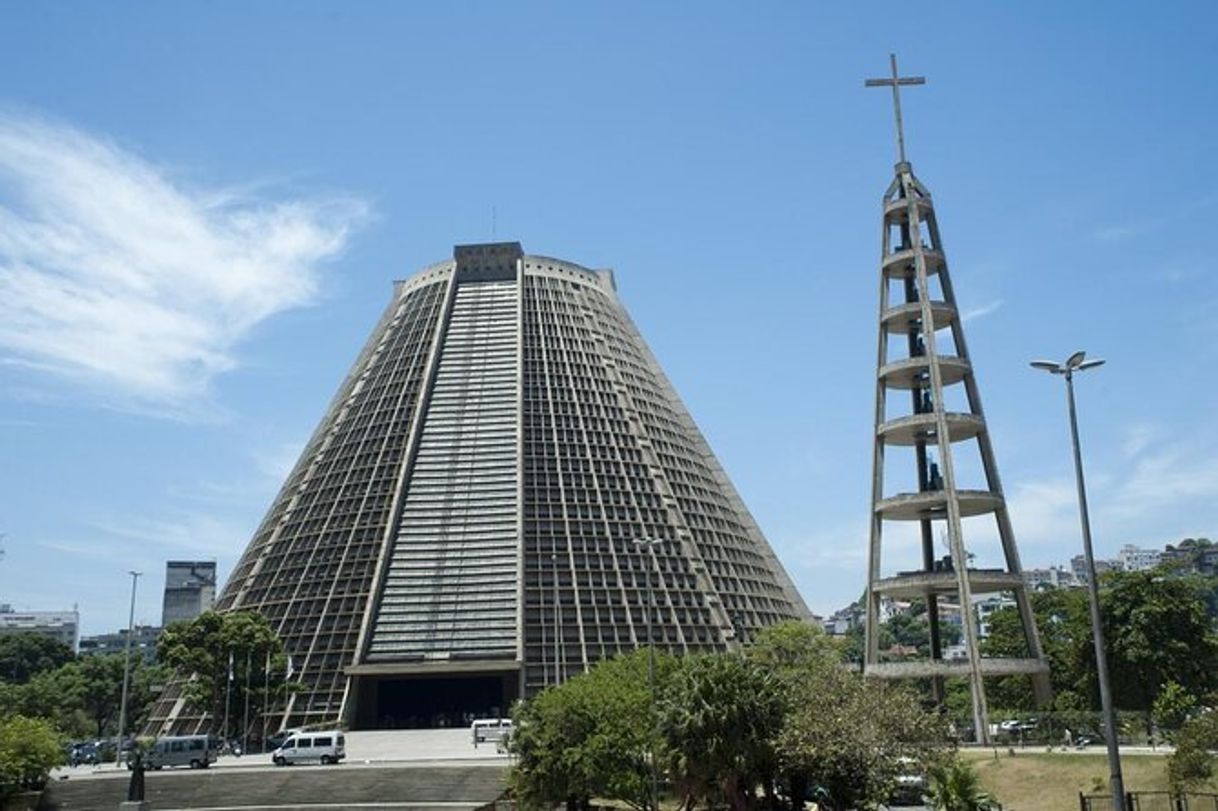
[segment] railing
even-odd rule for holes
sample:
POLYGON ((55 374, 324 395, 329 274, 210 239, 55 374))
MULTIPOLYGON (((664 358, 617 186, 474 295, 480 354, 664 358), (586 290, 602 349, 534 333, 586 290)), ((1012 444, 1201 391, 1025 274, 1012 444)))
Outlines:
MULTIPOLYGON (((1181 793, 1164 791, 1126 792, 1126 811, 1218 811, 1218 794, 1185 792, 1181 793)), ((1080 811, 1110 811, 1112 804, 1112 795, 1108 794, 1085 795, 1079 792, 1080 811)))

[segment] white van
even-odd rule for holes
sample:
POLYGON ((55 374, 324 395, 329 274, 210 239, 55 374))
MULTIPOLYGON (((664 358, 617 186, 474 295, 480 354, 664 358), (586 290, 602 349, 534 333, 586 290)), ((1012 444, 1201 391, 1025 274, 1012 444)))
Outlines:
POLYGON ((275 765, 289 765, 302 762, 317 761, 322 764, 336 764, 345 758, 345 740, 343 732, 336 730, 315 732, 299 732, 292 735, 277 749, 273 752, 272 760, 275 765))
POLYGON ((471 735, 475 748, 481 742, 495 742, 502 751, 512 731, 512 719, 492 718, 494 719, 475 719, 471 725, 471 735))
POLYGON ((152 747, 144 756, 144 762, 147 768, 157 770, 167 766, 179 766, 188 765, 191 769, 207 768, 216 760, 215 753, 209 744, 209 735, 191 735, 189 736, 166 736, 157 739, 152 747))

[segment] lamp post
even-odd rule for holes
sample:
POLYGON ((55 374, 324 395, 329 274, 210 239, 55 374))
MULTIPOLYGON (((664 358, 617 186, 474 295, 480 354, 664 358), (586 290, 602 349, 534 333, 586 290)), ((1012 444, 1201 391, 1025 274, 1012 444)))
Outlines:
MULTIPOLYGON (((658 810, 658 773, 655 748, 656 729, 655 708, 655 659, 652 635, 652 612, 654 603, 650 561, 648 557, 644 570, 647 588, 646 623, 646 630, 648 649, 648 669, 649 711, 651 718, 651 744, 650 748, 651 772, 651 792, 652 808, 658 810)), ((631 541, 641 550, 653 550, 658 545, 663 543, 663 539, 648 539, 642 538, 631 541)))
POLYGON ((1079 439, 1073 380, 1074 373, 1101 366, 1105 361, 1098 359, 1086 360, 1085 352, 1079 350, 1062 363, 1047 361, 1032 361, 1032 367, 1066 378, 1068 406, 1085 560, 1087 571, 1091 621, 1097 662, 1097 671, 1102 712, 1107 731, 1106 740, 1114 811, 1125 811, 1125 801, 1115 714, 1111 694, 1107 657, 1100 609, 1098 585, 1093 552, 1089 518, 1079 439))
POLYGON ((132 577, 128 628, 125 643, 124 672, 120 704, 120 713, 117 734, 116 759, 116 766, 122 768, 121 756, 123 738, 125 730, 130 673, 130 666, 131 646, 133 634, 134 612, 137 582, 142 573, 131 569, 128 573, 132 577))

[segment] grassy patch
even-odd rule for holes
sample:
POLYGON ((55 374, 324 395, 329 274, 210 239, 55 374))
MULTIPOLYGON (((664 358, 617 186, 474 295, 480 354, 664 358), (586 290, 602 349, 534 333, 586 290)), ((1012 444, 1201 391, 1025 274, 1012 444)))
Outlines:
MULTIPOLYGON (((986 790, 1002 803, 1005 811, 1078 811, 1078 793, 1101 793, 1107 789, 1109 771, 1106 756, 1102 753, 1049 753, 1042 750, 1016 749, 1014 755, 1008 754, 1008 750, 1000 748, 996 759, 993 750, 969 750, 963 753, 976 767, 986 790)), ((1127 791, 1167 791, 1167 758, 1159 755, 1137 754, 1121 756, 1122 772, 1127 791)))

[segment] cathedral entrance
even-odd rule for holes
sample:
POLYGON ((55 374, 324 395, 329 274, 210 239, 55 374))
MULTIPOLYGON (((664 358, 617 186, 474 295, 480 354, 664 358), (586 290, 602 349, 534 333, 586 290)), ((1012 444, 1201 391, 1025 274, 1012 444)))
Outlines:
POLYGON ((504 673, 457 673, 447 674, 362 676, 357 681, 357 704, 352 728, 360 730, 383 729, 414 729, 468 727, 474 718, 508 717, 512 704, 519 695, 517 672, 504 673))

